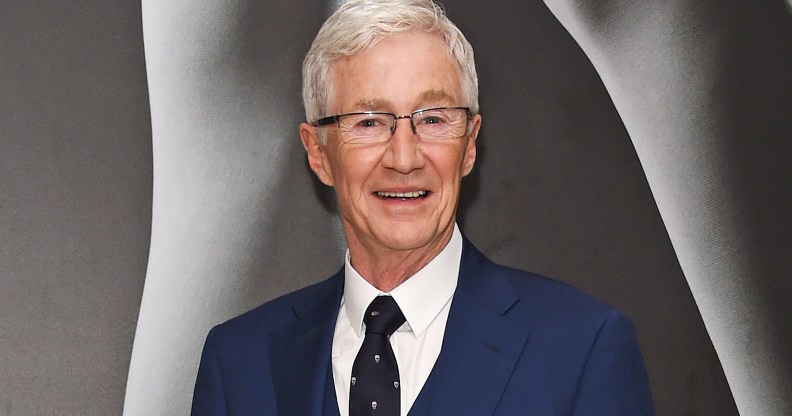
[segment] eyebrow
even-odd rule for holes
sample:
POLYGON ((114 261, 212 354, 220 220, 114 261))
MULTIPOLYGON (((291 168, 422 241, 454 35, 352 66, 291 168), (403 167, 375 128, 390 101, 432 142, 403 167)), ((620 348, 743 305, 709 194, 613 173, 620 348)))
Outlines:
POLYGON ((446 102, 450 103, 454 102, 454 98, 443 90, 427 90, 422 93, 421 97, 423 101, 446 102))
MULTIPOLYGON (((376 98, 372 99, 364 98, 356 102, 353 108, 354 111, 380 111, 384 109, 388 109, 393 107, 391 101, 384 99, 380 99, 376 98)), ((427 90, 421 93, 421 101, 430 105, 436 103, 441 105, 454 103, 454 98, 443 90, 432 89, 434 90, 427 90)))
POLYGON ((373 111, 377 111, 391 106, 390 101, 382 99, 362 99, 355 103, 354 110, 373 111))

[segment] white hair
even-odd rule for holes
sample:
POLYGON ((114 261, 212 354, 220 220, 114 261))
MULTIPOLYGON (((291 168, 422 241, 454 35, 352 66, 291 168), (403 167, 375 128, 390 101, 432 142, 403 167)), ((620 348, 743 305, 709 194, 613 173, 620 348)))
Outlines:
POLYGON ((448 53, 457 64, 464 103, 474 113, 478 113, 478 83, 472 47, 458 28, 446 16, 442 7, 431 0, 350 0, 341 5, 339 9, 330 16, 322 26, 304 60, 302 69, 303 85, 303 101, 307 120, 312 121, 327 116, 326 111, 330 104, 329 100, 332 95, 331 66, 338 58, 351 56, 372 47, 384 38, 398 33, 411 32, 420 32, 438 34, 442 36, 448 48, 448 53))

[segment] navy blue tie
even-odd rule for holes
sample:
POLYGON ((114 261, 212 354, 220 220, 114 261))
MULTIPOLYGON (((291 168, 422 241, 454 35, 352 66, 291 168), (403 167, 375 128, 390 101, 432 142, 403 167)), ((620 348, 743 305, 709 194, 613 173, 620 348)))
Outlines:
POLYGON ((364 341, 355 359, 352 371, 350 394, 350 416, 400 416, 400 383, 398 366, 389 339, 391 334, 405 322, 405 318, 393 298, 389 296, 378 296, 369 306, 365 313, 364 320, 366 331, 364 341))

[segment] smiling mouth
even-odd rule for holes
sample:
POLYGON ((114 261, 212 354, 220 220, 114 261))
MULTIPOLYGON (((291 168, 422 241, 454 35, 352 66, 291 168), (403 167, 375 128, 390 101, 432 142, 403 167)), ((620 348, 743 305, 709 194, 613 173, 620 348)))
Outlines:
POLYGON ((420 191, 404 192, 390 192, 378 191, 374 193, 379 197, 386 199, 400 199, 405 200, 409 199, 424 198, 430 193, 425 190, 418 190, 420 191))

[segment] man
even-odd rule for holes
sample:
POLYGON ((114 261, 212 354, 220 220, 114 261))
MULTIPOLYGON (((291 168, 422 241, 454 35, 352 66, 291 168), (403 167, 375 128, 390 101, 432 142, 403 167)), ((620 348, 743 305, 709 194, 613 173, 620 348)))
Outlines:
POLYGON ((324 23, 303 64, 303 96, 308 122, 299 127, 311 169, 323 183, 335 189, 348 246, 344 267, 330 279, 272 301, 214 328, 207 337, 192 404, 194 415, 646 415, 652 413, 646 374, 631 324, 624 315, 559 282, 492 263, 461 235, 455 221, 461 181, 472 169, 476 158, 476 139, 483 119, 478 111, 477 82, 472 49, 462 34, 430 0, 353 0, 345 4, 324 23))

